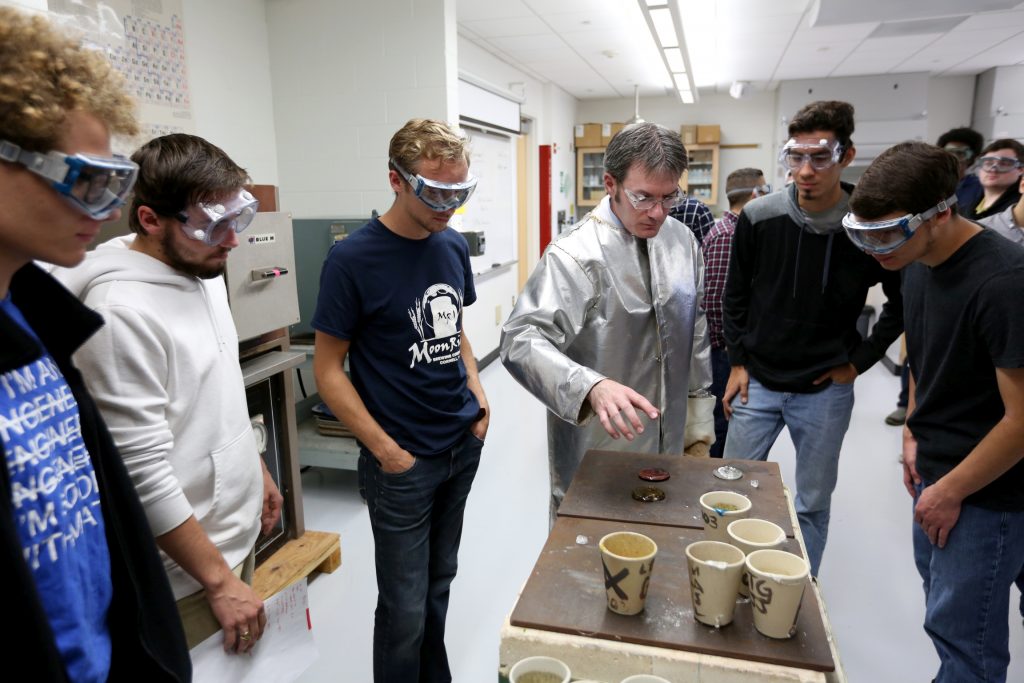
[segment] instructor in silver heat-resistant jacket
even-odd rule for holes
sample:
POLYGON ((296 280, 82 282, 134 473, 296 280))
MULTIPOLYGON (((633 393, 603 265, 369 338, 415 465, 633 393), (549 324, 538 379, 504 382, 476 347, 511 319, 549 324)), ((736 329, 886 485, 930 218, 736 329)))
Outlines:
POLYGON ((605 197, 591 213, 547 249, 503 327, 499 355, 511 374, 549 408, 548 429, 552 492, 552 515, 559 505, 586 450, 601 449, 705 455, 713 439, 711 373, 706 318, 700 304, 703 297, 703 263, 697 241, 687 227, 667 214, 685 198, 677 183, 687 167, 687 152, 677 134, 657 124, 643 123, 626 127, 613 138, 606 151, 605 197))

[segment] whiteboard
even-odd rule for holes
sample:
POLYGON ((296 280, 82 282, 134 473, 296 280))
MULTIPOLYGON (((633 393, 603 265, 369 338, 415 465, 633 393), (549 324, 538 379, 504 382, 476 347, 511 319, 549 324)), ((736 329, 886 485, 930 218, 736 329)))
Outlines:
POLYGON ((470 258, 474 273, 486 272, 497 264, 505 264, 517 259, 517 199, 515 137, 465 128, 469 141, 471 163, 469 172, 480 179, 475 192, 457 216, 459 220, 453 221, 453 227, 461 231, 484 231, 486 243, 484 255, 470 258))

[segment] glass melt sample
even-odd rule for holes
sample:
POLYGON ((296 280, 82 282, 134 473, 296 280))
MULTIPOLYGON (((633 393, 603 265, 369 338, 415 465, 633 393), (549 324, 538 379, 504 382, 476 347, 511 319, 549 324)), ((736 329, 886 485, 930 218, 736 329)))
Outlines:
POLYGON ((635 500, 642 502, 657 502, 665 499, 665 492, 659 488, 652 486, 640 486, 633 489, 632 496, 635 500))
POLYGON ((717 468, 713 471, 713 475, 718 478, 725 480, 737 480, 743 477, 743 472, 739 468, 729 465, 724 465, 717 468))
POLYGON ((646 481, 658 482, 668 480, 671 476, 668 471, 660 468, 643 468, 638 473, 639 478, 646 481))

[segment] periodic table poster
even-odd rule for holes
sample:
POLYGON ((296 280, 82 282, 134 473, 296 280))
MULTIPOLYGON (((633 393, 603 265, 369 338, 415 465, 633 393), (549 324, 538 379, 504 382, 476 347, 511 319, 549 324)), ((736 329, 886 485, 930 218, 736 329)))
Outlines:
POLYGON ((115 68, 124 76, 128 90, 136 100, 142 133, 138 139, 125 143, 130 149, 153 137, 174 132, 194 133, 194 124, 186 60, 182 0, 46 0, 52 20, 80 33, 85 44, 106 52, 115 68))

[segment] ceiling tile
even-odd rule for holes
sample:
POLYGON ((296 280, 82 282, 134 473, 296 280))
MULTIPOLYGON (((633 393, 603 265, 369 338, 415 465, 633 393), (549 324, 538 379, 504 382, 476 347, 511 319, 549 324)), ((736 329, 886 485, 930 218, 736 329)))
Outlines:
POLYGON ((479 35, 485 38, 512 36, 520 36, 540 34, 551 34, 550 29, 541 19, 535 16, 521 17, 471 21, 463 23, 469 28, 479 35))
POLYGON ((534 12, 520 0, 456 0, 457 21, 462 22, 481 20, 490 20, 504 18, 523 17, 534 16, 534 12))
POLYGON ((996 28, 1011 26, 1024 27, 1024 11, 1014 11, 1010 12, 979 13, 968 18, 959 28, 962 30, 974 30, 996 28))

